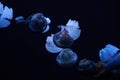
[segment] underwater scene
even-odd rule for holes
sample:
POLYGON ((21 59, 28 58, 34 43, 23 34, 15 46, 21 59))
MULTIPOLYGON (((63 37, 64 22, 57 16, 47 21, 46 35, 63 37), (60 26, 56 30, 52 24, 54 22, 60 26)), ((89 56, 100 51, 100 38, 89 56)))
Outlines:
POLYGON ((117 7, 117 0, 108 0, 110 1, 104 0, 0 0, 0 67, 1 65, 0 71, 1 75, 0 80, 120 80, 120 29, 119 27, 120 25, 118 21, 119 19, 117 7))

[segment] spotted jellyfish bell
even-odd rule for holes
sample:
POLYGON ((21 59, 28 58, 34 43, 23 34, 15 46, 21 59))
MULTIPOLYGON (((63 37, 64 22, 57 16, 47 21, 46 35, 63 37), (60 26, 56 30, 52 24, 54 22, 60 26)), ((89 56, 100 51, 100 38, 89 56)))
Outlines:
POLYGON ((6 5, 5 8, 1 2, 0 3, 0 28, 5 28, 9 26, 11 22, 11 21, 13 18, 13 9, 12 8, 8 8, 6 5))
POLYGON ((64 49, 60 52, 56 58, 56 62, 61 66, 67 66, 65 67, 69 66, 72 66, 77 62, 78 58, 77 54, 70 49, 69 48, 65 48, 67 49, 64 49))

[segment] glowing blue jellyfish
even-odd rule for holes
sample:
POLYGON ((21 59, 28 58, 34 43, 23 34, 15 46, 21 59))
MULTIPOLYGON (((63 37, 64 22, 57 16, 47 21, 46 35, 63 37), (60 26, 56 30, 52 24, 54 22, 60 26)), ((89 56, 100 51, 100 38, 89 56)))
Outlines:
POLYGON ((11 22, 11 21, 13 18, 13 9, 12 8, 8 8, 6 5, 5 8, 1 2, 0 3, 0 28, 5 28, 9 26, 11 22))
POLYGON ((61 31, 57 33, 53 34, 52 34, 51 38, 47 37, 46 43, 45 46, 48 52, 49 51, 51 53, 56 53, 60 52, 63 48, 67 48, 71 46, 75 40, 79 38, 81 33, 81 29, 79 29, 78 21, 74 20, 69 20, 66 25, 66 26, 61 25, 59 26, 61 29, 61 31), (49 40, 50 39, 52 40, 49 40))
POLYGON ((106 63, 102 66, 107 70, 109 70, 114 69, 118 67, 120 67, 120 49, 110 44, 106 45, 106 47, 99 51, 101 52, 99 54, 101 62, 102 62, 106 63))
POLYGON ((31 31, 36 32, 40 32, 44 33, 48 31, 50 27, 49 26, 50 22, 51 24, 51 20, 47 17, 46 17, 41 13, 37 13, 35 14, 34 14, 30 16, 25 20, 23 16, 19 16, 15 18, 16 23, 24 22, 28 24, 28 25, 31 30, 31 31))
POLYGON ((110 61, 117 53, 119 50, 120 49, 110 44, 109 44, 104 47, 106 48, 101 49, 99 52, 100 61, 106 63, 110 61))
POLYGON ((77 54, 70 49, 66 48, 68 49, 63 49, 58 55, 56 58, 57 63, 61 66, 72 66, 77 62, 78 58, 77 54))

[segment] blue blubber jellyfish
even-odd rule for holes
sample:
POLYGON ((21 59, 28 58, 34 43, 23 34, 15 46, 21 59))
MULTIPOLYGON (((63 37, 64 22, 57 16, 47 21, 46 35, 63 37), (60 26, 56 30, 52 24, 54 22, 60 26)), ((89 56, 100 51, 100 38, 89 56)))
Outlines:
POLYGON ((109 44, 105 46, 106 47, 101 50, 100 51, 99 55, 100 57, 100 61, 106 63, 102 66, 107 70, 110 70, 115 69, 119 67, 120 67, 120 49, 115 46, 114 46, 110 44, 109 44))
POLYGON ((20 23, 23 22, 27 23, 29 27, 31 30, 31 31, 36 32, 40 32, 44 33, 48 31, 50 27, 49 26, 50 22, 51 24, 51 20, 47 17, 46 17, 41 13, 38 13, 34 14, 30 16, 25 20, 23 16, 19 16, 15 18, 16 23, 20 23))
POLYGON ((5 28, 9 26, 11 22, 11 21, 13 18, 13 9, 12 8, 8 8, 6 5, 5 8, 1 2, 0 3, 0 28, 5 28))
POLYGON ((106 63, 110 61, 114 56, 115 58, 115 56, 119 50, 119 48, 117 48, 117 47, 110 44, 108 44, 104 47, 106 48, 101 49, 99 52, 100 61, 104 63, 106 63))
POLYGON ((67 49, 63 49, 58 55, 56 58, 56 62, 61 66, 66 66, 67 67, 72 66, 77 62, 78 58, 77 54, 70 49, 68 47, 67 49))

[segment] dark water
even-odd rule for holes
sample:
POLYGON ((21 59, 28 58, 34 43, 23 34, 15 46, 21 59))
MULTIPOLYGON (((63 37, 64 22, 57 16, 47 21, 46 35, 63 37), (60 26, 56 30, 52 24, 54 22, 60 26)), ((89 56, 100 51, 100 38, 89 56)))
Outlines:
MULTIPOLYGON (((0 0, 3 4, 13 8, 14 12, 14 17, 20 16, 21 15, 26 17, 26 18, 30 15, 38 12, 42 12, 45 16, 48 16, 51 20, 52 21, 50 31, 44 34, 40 33, 35 33, 31 31, 30 30, 27 25, 23 24, 16 25, 14 21, 15 20, 13 20, 11 25, 7 28, 3 29, 0 29, 0 65, 1 67, 0 72, 2 73, 1 77, 2 76, 1 80, 5 80, 3 79, 10 80, 10 79, 17 80, 25 80, 23 79, 30 80, 28 79, 37 80, 45 80, 51 79, 55 80, 59 79, 64 80, 96 80, 96 79, 79 73, 77 69, 78 64, 77 64, 71 68, 63 68, 57 65, 55 59, 58 54, 50 54, 50 53, 46 51, 45 47, 46 37, 52 33, 56 33, 60 30, 56 26, 61 24, 65 25, 69 18, 78 20, 82 31, 79 39, 75 41, 71 48, 72 50, 78 54, 79 60, 85 58, 95 60, 99 60, 98 54, 99 50, 109 43, 114 45, 120 48, 120 34, 118 18, 119 18, 117 14, 117 2, 114 0, 108 0, 110 1, 102 0, 0 0)), ((103 80, 107 80, 114 79, 116 80, 120 78, 118 77, 112 77, 111 75, 107 75, 103 80)))

